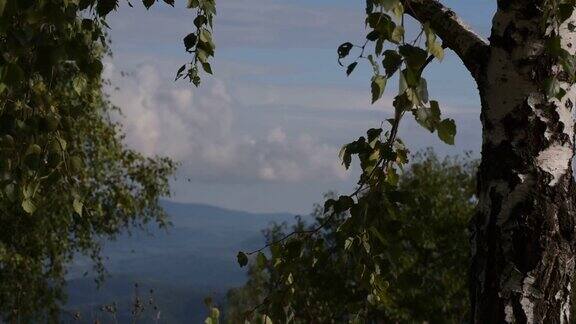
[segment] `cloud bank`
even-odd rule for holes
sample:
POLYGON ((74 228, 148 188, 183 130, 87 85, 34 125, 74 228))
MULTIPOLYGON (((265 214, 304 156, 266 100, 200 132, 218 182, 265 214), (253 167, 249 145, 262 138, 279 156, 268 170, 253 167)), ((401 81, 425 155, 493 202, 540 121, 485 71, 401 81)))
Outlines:
POLYGON ((345 179, 347 175, 337 158, 338 147, 322 143, 309 134, 291 134, 279 126, 271 125, 263 136, 235 127, 235 114, 242 113, 242 109, 237 109, 238 104, 230 95, 225 83, 215 78, 208 79, 198 90, 189 85, 167 82, 165 78, 161 77, 157 67, 150 65, 144 65, 128 76, 120 78, 111 63, 107 65, 107 75, 111 76, 121 90, 112 92, 112 102, 122 108, 123 116, 117 116, 124 126, 127 144, 147 155, 167 155, 182 163, 180 175, 194 181, 231 183, 261 181, 293 182, 323 179, 327 177, 345 179))

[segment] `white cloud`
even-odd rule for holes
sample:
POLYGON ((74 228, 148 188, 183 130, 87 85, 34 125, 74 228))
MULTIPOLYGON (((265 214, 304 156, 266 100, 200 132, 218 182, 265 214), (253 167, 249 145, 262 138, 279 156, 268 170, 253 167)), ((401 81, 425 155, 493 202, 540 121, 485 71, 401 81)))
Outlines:
POLYGON ((107 64, 107 75, 111 77, 121 90, 112 92, 112 101, 122 109, 124 117, 120 117, 127 135, 126 140, 130 146, 148 155, 167 155, 182 163, 180 175, 196 181, 225 182, 241 182, 266 181, 291 182, 316 180, 328 177, 342 179, 347 175, 338 161, 337 154, 338 148, 321 142, 308 134, 291 135, 279 126, 270 126, 267 134, 260 136, 245 129, 239 131, 234 127, 236 102, 232 99, 224 82, 214 78, 206 78, 204 84, 198 89, 193 88, 188 84, 171 82, 160 76, 159 70, 152 65, 139 66, 138 70, 126 77, 119 77, 112 64, 107 64))

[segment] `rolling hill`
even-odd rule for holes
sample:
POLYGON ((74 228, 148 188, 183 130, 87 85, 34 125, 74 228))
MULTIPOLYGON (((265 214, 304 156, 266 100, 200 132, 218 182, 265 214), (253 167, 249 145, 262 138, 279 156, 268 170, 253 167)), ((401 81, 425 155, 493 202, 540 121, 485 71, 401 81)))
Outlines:
MULTIPOLYGON (((122 235, 115 241, 105 243, 103 253, 110 276, 99 290, 91 276, 91 261, 84 257, 78 258, 70 268, 68 279, 68 302, 65 308, 71 312, 79 311, 82 315, 82 322, 93 322, 97 316, 103 323, 115 323, 114 318, 104 316, 98 311, 103 304, 118 303, 117 322, 122 323, 128 322, 130 317, 130 304, 136 292, 134 284, 138 284, 138 294, 147 301, 149 297, 149 290, 153 288, 153 296, 160 312, 160 323, 202 323, 205 315, 204 297, 211 296, 219 303, 224 303, 224 295, 229 288, 242 285, 245 280, 245 272, 236 264, 236 253, 240 250, 249 250, 261 247, 264 241, 261 231, 273 222, 293 222, 293 215, 287 213, 261 214, 230 210, 206 205, 163 202, 164 207, 170 217, 172 224, 166 231, 150 226, 145 230, 122 235)), ((155 315, 147 314, 138 323, 156 322, 151 320, 158 314, 156 310, 155 315)))

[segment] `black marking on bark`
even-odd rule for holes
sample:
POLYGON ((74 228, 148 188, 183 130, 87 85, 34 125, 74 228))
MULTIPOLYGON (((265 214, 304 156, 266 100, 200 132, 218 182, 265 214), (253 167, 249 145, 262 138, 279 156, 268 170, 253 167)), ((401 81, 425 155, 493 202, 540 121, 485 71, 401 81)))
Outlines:
MULTIPOLYGON (((513 253, 514 257, 512 261, 518 270, 523 273, 528 273, 536 267, 542 256, 542 248, 538 242, 534 240, 534 237, 539 235, 541 225, 537 220, 530 217, 533 213, 533 208, 531 202, 535 198, 531 197, 528 197, 525 201, 516 205, 511 211, 512 216, 519 226, 512 231, 513 253)), ((532 193, 528 196, 533 196, 533 193, 532 193)))
POLYGON ((513 307, 515 320, 517 320, 519 324, 520 323, 525 323, 527 322, 527 318, 525 314, 519 298, 514 298, 513 300, 512 298, 512 303, 513 307))

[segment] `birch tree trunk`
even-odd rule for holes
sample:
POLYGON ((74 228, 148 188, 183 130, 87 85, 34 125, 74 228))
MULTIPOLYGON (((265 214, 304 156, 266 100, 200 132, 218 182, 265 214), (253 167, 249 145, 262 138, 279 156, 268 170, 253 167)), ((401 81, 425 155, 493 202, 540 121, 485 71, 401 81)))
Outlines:
MULTIPOLYGON (((546 40, 542 26, 543 13, 537 1, 516 0, 512 1, 498 1, 498 9, 493 21, 489 52, 477 78, 482 104, 481 118, 483 127, 482 159, 478 177, 479 211, 471 224, 472 234, 471 295, 473 323, 570 323, 570 283, 574 275, 575 259, 575 189, 571 161, 574 155, 574 123, 572 109, 576 99, 576 92, 571 84, 561 81, 560 85, 568 93, 560 100, 547 98, 543 85, 551 75, 556 75, 562 80, 562 69, 545 50, 546 40)), ((575 34, 570 30, 576 23, 574 14, 560 28, 561 46, 572 54, 576 48, 575 34)))
MULTIPOLYGON (((574 123, 572 112, 576 99, 576 87, 569 83, 566 74, 547 48, 552 30, 546 30, 545 9, 560 10, 548 0, 499 0, 489 43, 474 33, 449 9, 436 0, 403 0, 407 13, 420 22, 429 24, 442 39, 445 45, 460 57, 477 82, 482 104, 481 114, 483 138, 481 165, 478 174, 478 190, 479 206, 477 215, 471 222, 472 261, 470 274, 471 310, 472 322, 480 324, 505 323, 570 323, 570 286, 575 270, 576 191, 572 168, 572 159, 574 155, 574 123), (557 77, 560 87, 567 93, 560 99, 549 99, 545 84, 552 75, 557 77)), ((572 14, 559 28, 560 46, 572 55, 576 54, 576 15, 572 14)))

